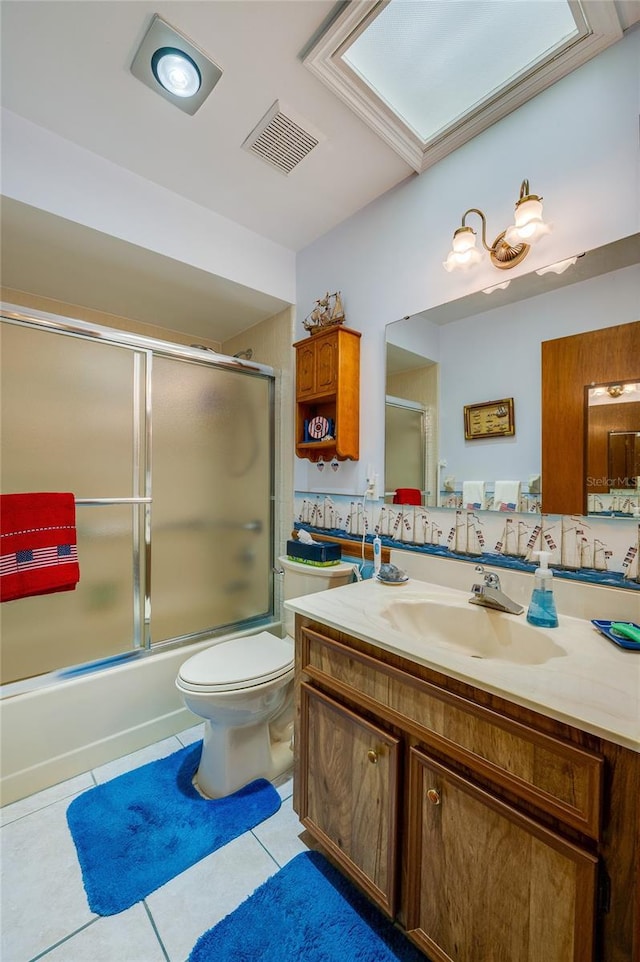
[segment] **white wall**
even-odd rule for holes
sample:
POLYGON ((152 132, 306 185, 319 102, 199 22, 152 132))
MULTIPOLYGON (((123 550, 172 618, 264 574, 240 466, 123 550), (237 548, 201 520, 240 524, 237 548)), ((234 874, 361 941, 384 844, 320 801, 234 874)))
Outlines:
MULTIPOLYGON (((501 279, 495 269, 482 265, 469 274, 449 274, 441 267, 464 210, 480 206, 487 215, 490 240, 510 223, 522 180, 528 178, 531 190, 544 196, 545 218, 554 223, 554 232, 533 249, 525 261, 511 272, 512 278, 585 250, 593 249, 639 231, 638 141, 640 32, 635 31, 419 176, 412 177, 315 242, 297 256, 297 328, 303 336, 302 319, 325 290, 342 290, 348 325, 362 332, 361 425, 360 462, 345 462, 336 474, 321 473, 310 462, 296 460, 295 489, 355 494, 364 491, 366 467, 370 462, 383 476, 385 327, 388 323, 494 284, 501 279)), ((597 328, 608 322, 604 313, 597 320, 597 328)), ((519 352, 524 363, 528 353, 526 344, 519 352)), ((487 394, 483 385, 478 400, 487 394)))
POLYGON ((239 225, 50 132, 5 109, 0 112, 2 127, 2 193, 9 197, 254 289, 290 302, 295 302, 295 253, 239 225))

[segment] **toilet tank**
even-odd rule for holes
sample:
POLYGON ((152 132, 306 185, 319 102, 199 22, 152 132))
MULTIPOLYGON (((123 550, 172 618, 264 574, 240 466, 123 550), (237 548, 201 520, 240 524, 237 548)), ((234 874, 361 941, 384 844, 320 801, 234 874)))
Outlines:
MULTIPOLYGON (((337 564, 328 566, 314 566, 294 561, 285 556, 281 556, 278 560, 284 572, 283 599, 287 600, 347 584, 353 580, 353 565, 341 562, 337 564)), ((293 637, 295 613, 284 609, 284 623, 286 634, 293 637)))

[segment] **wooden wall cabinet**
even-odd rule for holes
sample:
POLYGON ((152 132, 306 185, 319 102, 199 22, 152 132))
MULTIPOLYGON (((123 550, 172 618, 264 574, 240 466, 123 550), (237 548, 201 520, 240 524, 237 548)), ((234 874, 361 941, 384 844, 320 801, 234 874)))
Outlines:
POLYGON ((327 462, 335 457, 339 460, 359 460, 360 333, 342 326, 334 326, 294 344, 296 355, 296 453, 298 457, 318 461, 321 457, 327 462), (305 421, 310 422, 316 417, 325 417, 334 423, 334 435, 332 440, 305 440, 305 421))
POLYGON ((640 755, 478 690, 297 615, 296 646, 297 714, 294 805, 303 825, 350 878, 403 927, 411 940, 435 962, 640 962, 640 847, 637 802, 640 785, 640 755))

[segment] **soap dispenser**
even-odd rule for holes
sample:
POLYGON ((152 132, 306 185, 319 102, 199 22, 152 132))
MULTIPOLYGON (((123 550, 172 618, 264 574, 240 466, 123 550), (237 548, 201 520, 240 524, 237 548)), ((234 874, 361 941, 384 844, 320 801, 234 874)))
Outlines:
POLYGON ((536 569, 534 587, 527 613, 527 622, 540 627, 550 628, 557 627, 559 623, 554 598, 552 584, 553 573, 548 567, 550 552, 540 551, 536 553, 539 559, 539 567, 536 569))

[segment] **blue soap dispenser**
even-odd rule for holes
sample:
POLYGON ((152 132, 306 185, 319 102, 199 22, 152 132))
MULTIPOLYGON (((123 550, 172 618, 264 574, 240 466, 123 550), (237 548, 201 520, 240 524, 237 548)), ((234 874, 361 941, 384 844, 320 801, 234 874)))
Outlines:
POLYGON ((539 559, 539 566, 536 570, 534 586, 526 617, 528 622, 536 626, 548 628, 557 627, 559 623, 554 598, 552 584, 553 573, 548 567, 550 552, 540 551, 536 553, 539 559))

